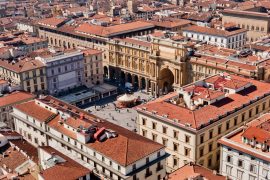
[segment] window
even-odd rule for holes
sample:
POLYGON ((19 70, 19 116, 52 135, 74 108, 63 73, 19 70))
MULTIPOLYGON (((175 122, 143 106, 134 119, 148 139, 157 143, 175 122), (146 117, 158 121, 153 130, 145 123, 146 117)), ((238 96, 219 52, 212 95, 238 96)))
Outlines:
POLYGON ((146 177, 148 177, 152 175, 152 173, 148 167, 146 170, 145 178, 146 177))
POLYGON ((244 171, 237 170, 237 178, 238 180, 242 180, 243 172, 244 171))
POLYGON ((234 124, 236 127, 237 123, 237 119, 239 118, 235 117, 234 120, 234 124))
POLYGON ((185 141, 186 143, 190 143, 190 136, 186 135, 185 136, 185 141))
POLYGON ((146 137, 147 135, 147 130, 142 130, 142 136, 146 137))
POLYGON ((213 146, 211 142, 208 146, 209 152, 213 151, 212 150, 212 146, 213 146))
POLYGON ((267 169, 263 169, 262 172, 263 177, 268 177, 268 170, 267 169))
POLYGON ((266 102, 263 102, 263 105, 262 110, 265 110, 266 106, 266 102))
POLYGON ((156 123, 154 122, 152 122, 152 129, 154 129, 155 131, 156 127, 156 123))
POLYGON ((242 160, 238 160, 238 167, 243 167, 243 161, 242 160))
POLYGON ((242 116, 242 123, 245 119, 245 113, 243 113, 242 116))
POLYGON ((210 130, 209 133, 209 139, 212 139, 213 137, 213 130, 210 130))
POLYGON ((190 150, 191 152, 190 148, 186 148, 185 146, 185 156, 189 157, 190 155, 190 150))
POLYGON ((259 106, 256 106, 256 114, 260 113, 259 112, 259 106))
POLYGON ((146 125, 146 119, 144 118, 142 118, 142 125, 146 125))
POLYGON ((227 156, 227 161, 228 163, 232 163, 232 157, 231 156, 227 156))
POLYGON ((178 136, 179 132, 174 130, 173 129, 174 138, 177 139, 178 139, 178 136))
POLYGON ((173 166, 178 166, 179 160, 177 157, 173 157, 173 166))
POLYGON ((249 180, 256 180, 256 177, 251 175, 249 175, 249 180))
POLYGON ((203 156, 204 154, 204 148, 203 146, 200 150, 200 156, 203 156))
POLYGON ((226 124, 226 129, 227 131, 230 127, 230 121, 227 121, 226 124))
POLYGON ((204 134, 200 136, 200 143, 203 143, 204 141, 204 134))
POLYGON ((162 144, 165 146, 167 146, 168 139, 164 138, 162 138, 162 144))
POLYGON ((178 151, 179 145, 180 144, 174 143, 173 142, 173 147, 174 151, 178 151))
POLYGON ((155 141, 157 140, 157 134, 152 133, 152 140, 155 141))
POLYGON ((251 164, 250 167, 250 172, 255 173, 256 173, 256 165, 251 164))
POLYGON ((227 165, 226 168, 226 172, 229 177, 231 175, 232 167, 227 165))
POLYGON ((221 124, 219 127, 218 125, 218 134, 221 134, 222 126, 221 124))
POLYGON ((249 112, 249 118, 252 117, 252 109, 250 109, 249 112))
POLYGON ((149 157, 146 158, 146 163, 149 163, 149 157))
POLYGON ((32 134, 28 134, 28 139, 31 140, 32 140, 31 135, 32 134))
POLYGON ((118 164, 118 171, 122 170, 121 169, 121 168, 118 164))
POLYGON ((167 127, 163 126, 162 130, 163 128, 163 133, 166 134, 167 132, 167 127))
POLYGON ((136 164, 133 164, 133 171, 136 170, 136 164))
POLYGON ((208 167, 211 167, 212 165, 212 159, 213 158, 209 157, 208 162, 208 167))
POLYGON ((42 69, 38 70, 40 71, 40 75, 43 75, 43 70, 42 69))

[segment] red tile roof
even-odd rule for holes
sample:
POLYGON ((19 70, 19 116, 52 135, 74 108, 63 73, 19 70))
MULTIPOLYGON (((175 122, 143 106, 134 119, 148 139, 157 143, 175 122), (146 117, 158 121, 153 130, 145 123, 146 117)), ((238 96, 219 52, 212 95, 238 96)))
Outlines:
POLYGON ((58 17, 52 17, 50 18, 43 19, 37 22, 39 23, 37 24, 47 26, 54 28, 56 28, 60 25, 64 23, 67 19, 58 17))
POLYGON ((41 122, 45 122, 47 120, 51 117, 55 115, 55 114, 48 110, 37 105, 34 99, 31 101, 15 105, 14 108, 15 108, 24 113, 28 115, 41 122))
POLYGON ((41 171, 40 174, 44 179, 48 180, 52 179, 63 180, 74 180, 87 175, 88 174, 90 174, 90 170, 81 165, 67 156, 61 153, 55 149, 49 146, 41 146, 40 149, 43 150, 52 155, 57 155, 65 160, 66 161, 62 163, 58 163, 51 167, 47 169, 41 171))
POLYGON ((113 38, 116 40, 118 40, 122 42, 126 42, 127 43, 141 46, 148 47, 148 48, 151 47, 151 43, 146 41, 142 41, 137 39, 131 38, 126 38, 122 39, 118 38, 113 38))
POLYGON ((94 49, 86 49, 82 51, 85 55, 95 55, 102 54, 102 51, 94 49))
MULTIPOLYGON (((162 149, 164 146, 150 140, 126 129, 104 120, 97 122, 96 119, 99 118, 80 109, 50 96, 46 96, 48 97, 42 99, 36 100, 46 104, 49 107, 55 108, 59 110, 64 112, 68 111, 74 115, 65 122, 72 127, 76 128, 80 125, 91 126, 89 125, 94 124, 101 128, 101 127, 105 127, 106 129, 110 129, 118 133, 118 137, 114 138, 108 139, 104 142, 100 142, 96 141, 93 143, 87 143, 86 145, 95 150, 117 162, 123 166, 126 166, 145 157, 162 149), (75 121, 75 116, 79 117, 81 113, 84 114, 84 119, 77 118, 75 121)), ((61 124, 59 122, 60 116, 53 113, 46 109, 41 107, 34 101, 29 102, 20 104, 14 107, 15 108, 38 119, 43 122, 51 116, 55 115, 47 124, 50 128, 54 129, 71 138, 77 139, 76 132, 66 128, 61 124)))
POLYGON ((41 61, 35 59, 29 58, 24 58, 24 59, 13 62, 6 60, 0 60, 0 66, 4 68, 14 72, 19 73, 32 70, 41 68, 45 67, 45 63, 44 65, 41 61))
POLYGON ((38 153, 37 148, 32 145, 25 140, 21 139, 12 139, 14 140, 10 140, 9 139, 10 143, 14 145, 27 154, 27 156, 29 156, 31 160, 32 160, 36 163, 38 163, 38 153))
POLYGON ((74 30, 79 33, 84 33, 90 35, 94 35, 106 37, 114 36, 123 33, 131 32, 144 29, 153 28, 154 26, 153 24, 146 22, 141 21, 138 21, 134 22, 123 24, 106 27, 96 25, 92 25, 87 23, 82 24, 74 30))
POLYGON ((206 27, 199 26, 193 25, 195 26, 191 26, 183 28, 182 31, 195 32, 195 33, 208 34, 216 36, 220 36, 225 37, 232 36, 236 34, 242 33, 248 31, 244 29, 238 29, 233 31, 229 31, 218 29, 206 27))
MULTIPOLYGON (((6 157, 2 156, 0 158, 0 166, 3 167, 4 167, 4 165, 8 168, 6 169, 11 169, 13 171, 19 166, 23 164, 24 162, 28 160, 28 158, 23 154, 19 151, 15 149, 10 146, 10 147, 4 151, 0 153, 6 153, 7 155, 6 157)), ((9 144, 5 145, 8 146, 9 146, 9 144)))
POLYGON ((187 164, 175 171, 170 174, 169 175, 168 180, 179 180, 194 179, 192 178, 197 179, 196 177, 199 177, 203 179, 214 180, 224 180, 227 178, 224 176, 222 176, 218 174, 213 174, 215 173, 211 170, 206 168, 199 165, 187 164))
POLYGON ((17 104, 22 102, 30 100, 35 98, 36 97, 32 94, 25 92, 17 91, 15 92, 14 92, 10 94, 5 95, 2 97, 0 97, 0 107, 11 105, 17 104))
MULTIPOLYGON (((160 100, 158 99, 152 102, 138 106, 137 111, 141 113, 145 113, 153 116, 161 118, 165 121, 176 124, 180 126, 185 126, 186 123, 190 124, 192 128, 197 129, 203 128, 203 127, 208 125, 210 120, 217 120, 221 117, 225 115, 229 112, 234 112, 236 108, 242 108, 243 104, 249 104, 251 100, 255 100, 259 97, 262 97, 266 94, 270 93, 270 83, 261 82, 256 80, 249 79, 234 75, 230 75, 232 79, 236 80, 236 83, 232 83, 225 85, 232 88, 239 87, 238 82, 240 82, 240 86, 244 86, 246 82, 249 82, 253 85, 245 89, 234 94, 230 94, 226 97, 212 104, 206 105, 200 108, 194 109, 196 110, 191 110, 185 107, 168 102, 169 98, 160 100), (166 114, 166 118, 161 117, 166 114)), ((219 75, 209 78, 204 79, 210 82, 219 75)), ((191 86, 190 84, 185 87, 191 86)), ((176 94, 175 97, 179 97, 176 94)))
POLYGON ((243 137, 247 138, 249 140, 254 140, 259 143, 266 143, 269 147, 270 143, 270 134, 269 130, 270 126, 270 114, 268 113, 267 113, 254 120, 236 130, 221 138, 218 142, 221 144, 231 148, 258 158, 266 161, 270 162, 270 154, 268 151, 264 151, 263 152, 261 148, 255 148, 250 145, 243 142, 243 137))

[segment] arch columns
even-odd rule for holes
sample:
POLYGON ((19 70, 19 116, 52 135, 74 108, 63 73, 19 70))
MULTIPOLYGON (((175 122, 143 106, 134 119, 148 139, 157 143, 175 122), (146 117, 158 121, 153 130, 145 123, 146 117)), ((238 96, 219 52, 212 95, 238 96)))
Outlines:
POLYGON ((142 89, 142 77, 140 76, 138 76, 138 88, 141 89, 142 89))

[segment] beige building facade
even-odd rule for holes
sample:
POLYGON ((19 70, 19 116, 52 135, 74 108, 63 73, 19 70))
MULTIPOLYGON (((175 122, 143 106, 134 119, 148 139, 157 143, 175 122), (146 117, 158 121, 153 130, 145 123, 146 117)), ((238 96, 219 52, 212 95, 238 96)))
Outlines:
POLYGON ((88 49, 83 51, 84 57, 84 85, 86 85, 88 87, 92 87, 95 85, 103 84, 103 70, 102 51, 92 49, 88 49))
POLYGON ((145 89, 155 95, 161 95, 178 88, 187 83, 186 75, 187 55, 187 51, 185 47, 182 43, 173 41, 168 39, 153 38, 151 42, 136 39, 126 38, 127 39, 111 40, 109 43, 109 61, 104 61, 104 73, 106 77, 121 82, 129 82, 141 89, 145 89))
POLYGON ((43 93, 47 90, 46 73, 45 65, 41 62, 37 60, 30 58, 26 58, 17 61, 13 61, 11 62, 7 60, 2 60, 0 63, 0 71, 1 77, 15 85, 20 85, 22 90, 32 93, 43 93))
POLYGON ((217 84, 222 82, 222 77, 216 77, 220 75, 215 75, 185 86, 178 92, 174 92, 152 102, 139 106, 137 110, 138 114, 137 120, 138 132, 141 135, 166 146, 166 152, 171 155, 167 159, 167 171, 171 171, 175 170, 189 162, 195 162, 211 169, 218 169, 220 154, 220 148, 217 140, 233 130, 270 109, 270 102, 269 84, 232 75, 228 79, 227 83, 231 80, 238 84, 246 81, 241 88, 239 85, 238 89, 228 88, 221 90, 213 89, 217 84), (198 100, 201 98, 206 100, 198 100), (188 105, 190 102, 191 106, 188 105))
POLYGON ((227 9, 222 12, 223 16, 222 17, 222 24, 229 23, 234 23, 239 27, 248 30, 247 35, 247 41, 253 42, 266 35, 270 32, 270 17, 267 13, 263 12, 260 12, 259 8, 255 8, 246 10, 231 10, 227 9))

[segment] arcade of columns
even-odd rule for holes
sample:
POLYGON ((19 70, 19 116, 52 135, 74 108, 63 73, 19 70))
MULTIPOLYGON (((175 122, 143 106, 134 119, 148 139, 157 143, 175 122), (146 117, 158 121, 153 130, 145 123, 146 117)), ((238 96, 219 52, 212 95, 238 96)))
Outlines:
POLYGON ((129 82, 136 86, 140 89, 144 89, 154 95, 159 95, 163 93, 166 93, 183 85, 189 83, 187 82, 186 73, 187 66, 186 63, 186 50, 182 44, 168 40, 160 39, 153 39, 151 43, 140 44, 133 41, 129 42, 119 40, 115 41, 110 41, 109 46, 109 55, 108 62, 104 61, 104 73, 107 78, 118 81, 121 83, 129 82))

